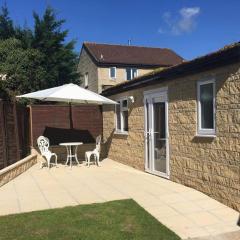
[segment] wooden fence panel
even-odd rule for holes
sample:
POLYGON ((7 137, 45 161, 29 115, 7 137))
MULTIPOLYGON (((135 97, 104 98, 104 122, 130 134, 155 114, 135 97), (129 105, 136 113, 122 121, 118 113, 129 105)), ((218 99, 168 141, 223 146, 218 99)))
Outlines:
POLYGON ((37 138, 41 135, 48 137, 51 145, 57 145, 61 142, 72 141, 80 141, 84 143, 91 143, 95 142, 95 138, 102 133, 103 128, 102 111, 100 106, 86 105, 72 105, 72 119, 73 125, 71 129, 70 120, 70 111, 68 105, 32 105, 30 110, 31 114, 31 132, 32 146, 36 147, 37 138))
POLYGON ((6 144, 5 139, 6 141, 5 134, 5 125, 4 110, 4 106, 3 101, 0 100, 0 169, 1 169, 7 166, 7 162, 6 149, 6 144))
POLYGON ((28 116, 26 113, 27 109, 24 107, 20 107, 15 104, 17 103, 12 103, 0 101, 0 169, 10 165, 18 161, 29 153, 29 147, 28 134, 29 129, 28 122, 28 116))

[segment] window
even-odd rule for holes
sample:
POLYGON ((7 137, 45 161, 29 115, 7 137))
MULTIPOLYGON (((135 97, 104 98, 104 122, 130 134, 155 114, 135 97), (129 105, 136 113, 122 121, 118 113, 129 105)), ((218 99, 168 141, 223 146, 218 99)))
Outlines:
POLYGON ((128 100, 126 99, 122 99, 116 102, 120 103, 118 105, 117 104, 115 109, 116 121, 116 132, 125 133, 128 131, 128 100))
POLYGON ((211 80, 201 81, 198 82, 198 87, 197 85, 198 91, 198 134, 201 135, 215 135, 215 81, 216 80, 212 79, 211 80))
POLYGON ((84 86, 87 87, 88 87, 88 73, 85 73, 84 76, 84 86))
POLYGON ((110 67, 109 71, 109 75, 111 79, 116 79, 116 67, 110 67))
POLYGON ((138 76, 138 70, 135 68, 126 68, 126 80, 131 80, 136 77, 138 76))

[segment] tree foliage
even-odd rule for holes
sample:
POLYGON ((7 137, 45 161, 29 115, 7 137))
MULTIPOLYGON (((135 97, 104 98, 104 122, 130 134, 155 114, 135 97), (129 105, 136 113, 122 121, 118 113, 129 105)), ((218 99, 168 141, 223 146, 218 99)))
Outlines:
POLYGON ((56 20, 56 16, 52 8, 48 7, 45 12, 42 18, 36 13, 34 13, 34 18, 35 24, 34 29, 33 48, 37 49, 44 54, 45 58, 44 63, 47 74, 47 78, 50 86, 56 86, 71 82, 75 82, 80 78, 76 72, 77 56, 73 51, 75 42, 73 41, 65 44, 65 40, 68 34, 68 30, 61 31, 62 24, 66 21, 62 20, 56 20))
POLYGON ((65 21, 63 20, 57 20, 56 15, 53 9, 48 7, 42 17, 35 13, 33 13, 34 23, 34 28, 30 29, 26 27, 14 26, 12 21, 9 16, 8 10, 6 6, 4 6, 0 15, 0 76, 6 76, 6 78, 0 85, 0 97, 8 93, 12 96, 24 93, 57 86, 67 83, 80 83, 80 77, 77 71, 77 55, 74 51, 74 41, 66 42, 66 38, 68 34, 68 30, 62 30, 62 26, 65 21))
POLYGON ((9 14, 8 7, 7 9, 6 3, 2 6, 1 10, 0 19, 0 39, 5 39, 13 37, 15 35, 15 31, 13 23, 14 22, 10 19, 9 14))
POLYGON ((8 92, 12 96, 19 94, 23 92, 28 92, 37 90, 48 87, 47 86, 45 79, 46 72, 42 64, 44 57, 42 53, 36 49, 30 48, 24 49, 20 40, 13 38, 11 38, 6 40, 0 41, 0 72, 6 74, 6 79, 2 81, 8 92))

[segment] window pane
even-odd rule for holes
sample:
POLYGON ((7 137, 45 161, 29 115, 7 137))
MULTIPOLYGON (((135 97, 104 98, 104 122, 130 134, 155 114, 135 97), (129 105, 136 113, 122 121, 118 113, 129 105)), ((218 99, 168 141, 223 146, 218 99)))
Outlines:
POLYGON ((116 76, 116 68, 115 67, 111 67, 110 70, 110 76, 111 78, 115 78, 116 76))
POLYGON ((88 86, 88 73, 85 73, 84 77, 84 81, 85 87, 88 86))
POLYGON ((137 70, 138 69, 134 68, 132 70, 132 76, 133 78, 137 77, 137 70))
POLYGON ((128 106, 128 100, 123 100, 122 102, 122 106, 123 108, 127 108, 128 106))
POLYGON ((119 130, 121 129, 121 123, 120 108, 120 104, 116 105, 116 129, 119 130))
POLYGON ((131 68, 126 68, 126 76, 127 80, 131 80, 132 79, 131 74, 131 68))
POLYGON ((214 113, 213 106, 213 83, 209 83, 209 84, 200 85, 200 97, 201 115, 201 128, 204 129, 213 129, 214 127, 214 116, 213 111, 214 113))
POLYGON ((122 112, 123 120, 123 131, 128 131, 128 111, 124 111, 122 112))

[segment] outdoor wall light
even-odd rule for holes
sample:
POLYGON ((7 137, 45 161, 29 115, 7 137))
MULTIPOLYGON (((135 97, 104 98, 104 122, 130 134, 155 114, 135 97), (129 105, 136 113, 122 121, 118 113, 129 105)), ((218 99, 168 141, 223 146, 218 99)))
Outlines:
POLYGON ((135 100, 133 96, 129 96, 128 99, 131 103, 134 103, 134 99, 135 100))

